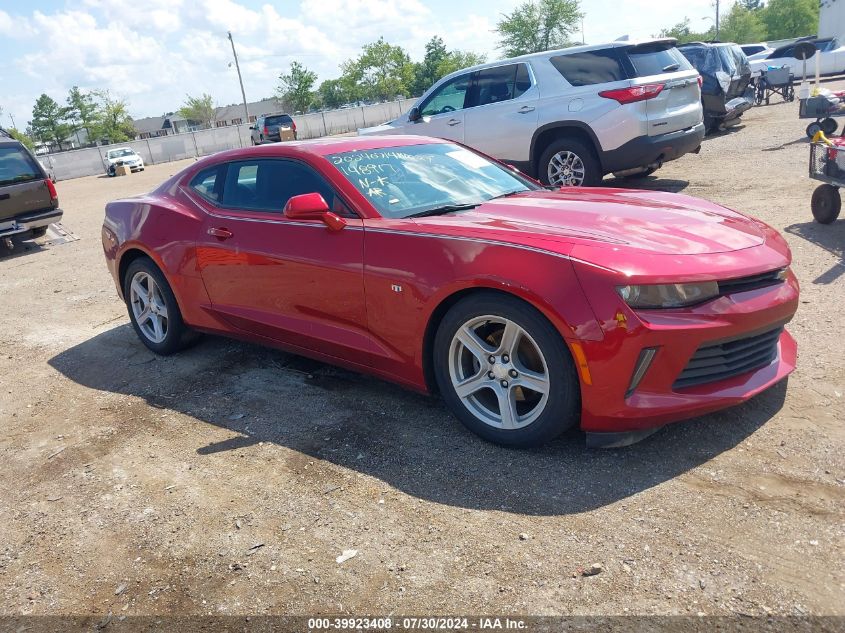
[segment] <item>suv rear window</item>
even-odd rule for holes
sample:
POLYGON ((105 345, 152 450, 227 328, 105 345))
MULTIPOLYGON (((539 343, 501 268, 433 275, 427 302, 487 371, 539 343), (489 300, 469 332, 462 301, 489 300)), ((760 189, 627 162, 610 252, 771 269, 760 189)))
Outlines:
POLYGON ((551 57, 549 61, 572 86, 581 86, 619 81, 629 78, 623 67, 617 51, 612 49, 605 49, 586 52, 560 55, 551 57))
POLYGON ((668 47, 662 46, 644 46, 632 48, 628 52, 628 56, 633 66, 637 77, 644 77, 674 72, 691 70, 692 66, 680 51, 673 46, 668 47))
POLYGON ((265 125, 289 125, 293 122, 290 116, 285 114, 286 115, 278 115, 270 116, 266 117, 265 121, 265 125))
POLYGON ((41 171, 27 152, 17 145, 2 145, 0 148, 0 186, 5 185, 39 180, 43 178, 41 171))

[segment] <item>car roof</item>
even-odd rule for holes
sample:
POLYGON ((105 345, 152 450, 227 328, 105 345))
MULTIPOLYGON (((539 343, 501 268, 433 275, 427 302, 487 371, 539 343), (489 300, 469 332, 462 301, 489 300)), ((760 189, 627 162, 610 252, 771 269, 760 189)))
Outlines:
POLYGON ((554 56, 574 54, 614 48, 631 48, 650 44, 665 43, 677 44, 677 38, 645 38, 632 40, 621 40, 599 44, 583 45, 545 51, 492 61, 457 70, 444 78, 449 78, 467 73, 512 63, 525 62, 535 59, 540 59, 554 56))
POLYGON ((347 137, 332 137, 261 145, 218 152, 198 162, 197 164, 216 163, 222 160, 240 160, 259 157, 291 157, 299 155, 308 155, 324 157, 329 155, 351 151, 364 151, 415 145, 453 143, 451 141, 438 138, 410 135, 375 135, 373 136, 347 137))

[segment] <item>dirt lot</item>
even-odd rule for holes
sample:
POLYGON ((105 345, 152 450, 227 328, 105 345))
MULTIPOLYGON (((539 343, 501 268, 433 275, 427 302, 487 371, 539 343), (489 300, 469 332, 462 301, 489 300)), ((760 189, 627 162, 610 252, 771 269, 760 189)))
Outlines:
POLYGON ((71 243, 30 248, 0 258, 0 343, 0 421, 0 614, 498 613, 503 614, 845 614, 845 450, 845 348, 841 328, 845 306, 845 219, 826 227, 812 224, 808 201, 815 186, 806 176, 808 149, 796 103, 756 108, 745 116, 745 126, 707 140, 701 153, 669 164, 642 185, 705 197, 758 216, 784 232, 792 247, 803 294, 801 309, 790 327, 800 346, 800 367, 788 382, 735 409, 668 427, 638 445, 614 451, 590 451, 577 434, 536 451, 509 451, 485 443, 463 429, 439 401, 408 393, 398 387, 271 350, 211 337, 178 357, 156 358, 137 341, 104 264, 99 235, 105 201, 148 190, 183 164, 152 165, 146 172, 122 178, 93 177, 58 183, 66 227, 82 239, 71 243), (578 571, 597 562, 605 569, 585 578, 578 571), (347 548, 358 552, 340 565, 335 560, 347 548))

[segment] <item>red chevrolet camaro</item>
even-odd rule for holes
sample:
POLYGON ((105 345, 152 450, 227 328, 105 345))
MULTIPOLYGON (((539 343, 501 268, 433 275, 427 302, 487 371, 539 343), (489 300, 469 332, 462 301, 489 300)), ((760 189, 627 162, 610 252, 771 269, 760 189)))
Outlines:
POLYGON ((197 331, 236 336, 371 374, 425 392, 438 391, 463 424, 490 441, 513 446, 537 445, 579 423, 593 445, 617 445, 629 442, 666 423, 741 403, 785 378, 796 367, 796 343, 784 327, 796 311, 799 291, 787 244, 777 232, 761 222, 712 203, 677 194, 597 188, 550 191, 512 169, 464 147, 432 138, 394 136, 338 139, 271 145, 214 154, 184 169, 148 195, 108 203, 102 235, 107 262, 140 340, 160 355, 178 351, 197 331))

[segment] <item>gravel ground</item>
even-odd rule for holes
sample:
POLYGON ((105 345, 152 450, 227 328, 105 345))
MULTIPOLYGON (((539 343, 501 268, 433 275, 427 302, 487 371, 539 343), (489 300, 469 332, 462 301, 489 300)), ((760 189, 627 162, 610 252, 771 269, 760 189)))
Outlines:
POLYGON ((813 225, 808 203, 815 184, 806 177, 808 149, 796 103, 756 108, 744 116, 744 127, 707 139, 700 154, 679 159, 637 186, 690 193, 754 214, 784 232, 792 247, 802 290, 802 305, 790 328, 800 344, 799 368, 790 380, 740 407, 668 427, 638 445, 614 451, 587 450, 578 433, 534 451, 505 450, 485 443, 463 429, 438 400, 409 393, 395 386, 272 350, 212 337, 178 357, 156 358, 137 341, 105 267, 99 235, 105 201, 150 189, 185 164, 152 165, 143 173, 121 178, 92 177, 58 183, 65 225, 79 241, 22 247, 0 259, 0 293, 7 299, 0 315, 0 415, 4 432, 0 440, 0 614, 295 614, 342 613, 845 615, 845 562, 843 554, 845 483, 845 348, 840 331, 845 295, 845 219, 829 226, 813 225), (594 576, 580 574, 595 563, 604 568, 594 576), (347 549, 358 553, 344 562, 335 561, 347 549))

